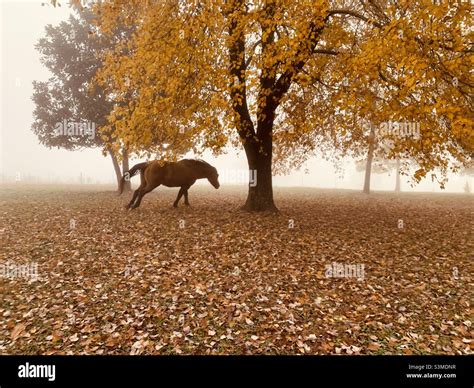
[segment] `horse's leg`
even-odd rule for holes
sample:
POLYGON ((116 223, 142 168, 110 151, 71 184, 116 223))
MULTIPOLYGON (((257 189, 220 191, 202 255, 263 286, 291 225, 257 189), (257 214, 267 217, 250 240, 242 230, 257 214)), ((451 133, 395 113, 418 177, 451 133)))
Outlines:
POLYGON ((135 202, 131 208, 134 209, 140 206, 142 200, 144 196, 145 195, 153 190, 160 185, 160 183, 156 183, 152 184, 148 183, 145 187, 139 189, 138 192, 137 198, 135 202))
POLYGON ((146 179, 144 176, 144 175, 143 171, 140 171, 140 176, 141 180, 139 188, 136 190, 135 190, 131 200, 126 207, 127 209, 131 209, 137 198, 139 194, 140 190, 144 189, 145 188, 147 184, 146 179))
POLYGON ((184 192, 185 202, 184 202, 186 206, 190 206, 188 198, 188 188, 186 188, 184 192))
POLYGON ((190 206, 188 198, 188 191, 191 186, 196 182, 194 181, 193 181, 187 186, 186 186, 184 191, 185 203, 186 206, 190 206))
POLYGON ((133 204, 130 208, 130 209, 134 209, 138 207, 139 207, 140 204, 142 199, 145 194, 143 190, 139 189, 138 192, 136 201, 133 204))
POLYGON ((156 170, 150 169, 142 170, 142 176, 141 174, 142 181, 141 185, 138 191, 137 197, 135 202, 131 208, 134 209, 140 206, 142 200, 145 195, 150 192, 163 183, 162 177, 156 170))
POLYGON ((174 203, 173 202, 173 207, 177 208, 178 206, 179 201, 184 193, 185 192, 185 188, 183 187, 181 187, 178 194, 176 199, 174 203))
POLYGON ((137 190, 138 192, 137 198, 135 202, 131 207, 131 209, 134 209, 140 206, 142 200, 145 194, 146 194, 153 190, 153 188, 149 190, 146 189, 148 188, 145 188, 137 190))
POLYGON ((135 190, 131 200, 126 207, 128 209, 130 209, 135 201, 138 195, 139 191, 141 187, 135 190))

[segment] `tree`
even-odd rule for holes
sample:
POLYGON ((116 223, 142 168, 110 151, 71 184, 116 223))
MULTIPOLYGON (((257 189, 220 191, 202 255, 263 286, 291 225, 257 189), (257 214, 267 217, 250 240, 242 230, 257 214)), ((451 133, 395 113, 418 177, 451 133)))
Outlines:
MULTIPOLYGON (((385 137, 390 131, 392 123, 384 127, 382 131, 374 126, 370 122, 365 121, 363 127, 367 128, 368 135, 366 141, 367 155, 365 159, 356 161, 356 171, 365 171, 363 191, 366 195, 370 193, 371 172, 380 174, 388 172, 393 169, 395 170, 396 179, 395 188, 395 192, 400 192, 401 183, 400 176, 402 173, 402 165, 399 155, 394 160, 389 158, 393 155, 393 149, 395 145, 394 141, 385 137)), ((401 132, 399 126, 396 127, 396 133, 390 133, 399 137, 411 136, 417 138, 420 136, 420 132, 416 125, 410 126, 405 126, 401 132)), ((408 168, 408 163, 404 163, 404 168, 408 168)), ((361 156, 356 151, 355 156, 361 156)))
POLYGON ((365 171, 364 184, 363 192, 367 194, 370 192, 370 182, 372 166, 373 159, 374 155, 375 141, 375 133, 373 127, 369 135, 368 143, 369 143, 368 147, 368 151, 365 171))
MULTIPOLYGON (((359 111, 358 115, 370 121, 375 127, 378 139, 391 145, 384 158, 409 160, 418 166, 413 177, 416 183, 429 172, 439 168, 443 179, 438 181, 442 188, 446 180, 446 175, 453 159, 463 162, 472 150, 474 143, 472 98, 474 82, 469 69, 473 57, 472 46, 469 42, 473 35, 469 4, 459 3, 440 3, 420 2, 401 2, 398 16, 390 21, 391 27, 379 38, 369 36, 362 41, 362 50, 347 61, 338 63, 341 72, 347 74, 349 87, 334 95, 334 102, 342 101, 335 109, 341 108, 346 100, 353 101, 354 111, 359 111), (401 134, 403 125, 417 126, 417 136, 401 134)), ((349 129, 347 147, 362 152, 368 148, 358 127, 349 125, 350 121, 343 117, 349 129)))
MULTIPOLYGON (((63 22, 55 27, 47 25, 45 37, 37 43, 36 48, 41 54, 41 61, 54 75, 46 82, 33 81, 34 90, 32 98, 35 104, 33 130, 42 144, 50 148, 55 147, 73 150, 84 148, 100 147, 111 156, 117 181, 120 184, 122 173, 119 164, 119 154, 109 146, 113 133, 113 129, 99 133, 100 128, 107 124, 107 117, 114 107, 115 102, 107 96, 102 87, 93 84, 95 74, 102 64, 102 56, 104 52, 114 47, 117 35, 130 33, 123 29, 116 29, 113 36, 102 36, 93 21, 96 15, 89 9, 75 7, 76 15, 71 15, 67 22, 63 22), (81 127, 86 127, 88 131, 80 131, 81 127)), ((122 160, 122 171, 128 170, 128 154, 123 149, 122 160)), ((130 190, 130 181, 125 188, 130 190)))
POLYGON ((461 175, 467 176, 466 177, 466 182, 464 188, 465 193, 470 193, 472 189, 470 185, 469 184, 469 177, 473 177, 474 175, 474 159, 471 158, 468 162, 467 161, 461 170, 461 175))
POLYGON ((374 173, 377 174, 382 174, 389 173, 394 170, 395 174, 395 180, 394 191, 398 193, 401 191, 401 182, 400 178, 402 173, 402 168, 401 161, 398 159, 394 161, 392 160, 378 159, 372 156, 372 162, 368 163, 367 159, 357 160, 355 164, 356 166, 356 171, 360 172, 364 172, 364 180, 363 193, 369 194, 371 189, 370 188, 370 175, 374 173))
POLYGON ((366 136, 354 122, 364 116, 377 126, 386 121, 414 121, 422 123, 421 139, 392 139, 395 143, 391 157, 415 158, 421 167, 414 173, 417 181, 437 166, 445 174, 449 157, 462 157, 463 151, 455 139, 465 139, 472 129, 472 77, 469 72, 472 53, 469 47, 472 22, 468 4, 421 0, 417 2, 384 0, 351 2, 288 0, 246 1, 242 0, 214 1, 133 1, 111 0, 100 3, 101 29, 106 32, 118 22, 137 26, 137 31, 132 40, 123 44, 130 48, 129 55, 110 55, 101 74, 102 82, 123 96, 132 88, 137 92, 122 107, 115 109, 110 121, 121 128, 119 138, 128 143, 133 153, 151 149, 157 137, 179 138, 179 142, 192 143, 193 148, 209 147, 218 152, 228 140, 240 142, 244 148, 250 170, 256 170, 257 184, 249 187, 244 208, 250 210, 275 210, 272 187, 272 168, 274 151, 281 157, 301 161, 321 145, 321 139, 332 139, 333 145, 343 150, 362 150, 366 136))
POLYGON ((401 190, 401 184, 400 180, 401 170, 401 166, 400 159, 397 159, 396 162, 395 170, 396 178, 395 192, 399 193, 401 190))

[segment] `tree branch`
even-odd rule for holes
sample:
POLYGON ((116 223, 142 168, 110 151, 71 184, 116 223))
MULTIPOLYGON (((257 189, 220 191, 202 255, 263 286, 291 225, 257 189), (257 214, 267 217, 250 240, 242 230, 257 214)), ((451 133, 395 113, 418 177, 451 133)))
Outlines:
POLYGON ((274 92, 272 93, 273 103, 277 107, 282 97, 288 90, 291 85, 293 77, 302 70, 310 54, 314 53, 319 40, 320 35, 325 28, 325 24, 319 27, 317 27, 315 23, 311 23, 309 33, 308 39, 303 42, 295 56, 296 58, 307 57, 304 59, 300 59, 293 63, 291 67, 282 74, 275 83, 274 92), (306 49, 308 51, 308 55, 302 55, 306 49))
POLYGON ((340 53, 336 51, 331 49, 317 49, 313 50, 313 53, 320 54, 334 55, 335 56, 339 54, 340 53))
POLYGON ((250 50, 250 55, 245 63, 245 68, 247 68, 252 60, 255 53, 255 51, 258 45, 262 43, 261 39, 260 41, 259 39, 252 47, 250 50))
POLYGON ((327 19, 330 17, 338 15, 345 15, 352 16, 361 20, 365 22, 373 25, 379 28, 383 28, 381 24, 373 20, 368 19, 368 18, 361 14, 355 11, 344 9, 333 9, 335 10, 330 10, 327 15, 326 18, 327 19))
POLYGON ((245 35, 241 26, 239 26, 239 13, 244 12, 244 1, 235 1, 235 11, 240 10, 240 12, 235 12, 227 15, 229 22, 228 26, 229 34, 229 71, 232 78, 230 92, 232 103, 232 107, 235 113, 238 117, 235 123, 237 128, 238 133, 241 139, 247 141, 251 139, 255 133, 254 127, 250 115, 247 101, 246 76, 245 39, 245 35))

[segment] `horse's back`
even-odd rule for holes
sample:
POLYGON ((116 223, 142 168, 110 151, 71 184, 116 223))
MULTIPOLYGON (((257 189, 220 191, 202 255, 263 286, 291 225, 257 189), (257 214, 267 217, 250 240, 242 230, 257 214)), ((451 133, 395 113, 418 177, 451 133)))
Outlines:
POLYGON ((192 166, 188 160, 184 159, 176 162, 167 162, 164 164, 157 163, 154 168, 155 170, 154 174, 159 178, 161 184, 168 187, 179 187, 190 183, 195 180, 194 173, 192 166))

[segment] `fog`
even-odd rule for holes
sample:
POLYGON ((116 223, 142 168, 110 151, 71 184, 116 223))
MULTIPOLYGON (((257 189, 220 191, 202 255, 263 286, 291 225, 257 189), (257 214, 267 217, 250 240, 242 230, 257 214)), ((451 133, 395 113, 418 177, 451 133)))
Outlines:
MULTIPOLYGON (((55 25, 68 17, 70 11, 66 3, 62 3, 62 7, 53 7, 45 0, 45 6, 41 5, 41 1, 2 1, 0 10, 1 18, 0 105, 0 177, 3 182, 18 180, 27 182, 64 183, 109 183, 114 184, 115 176, 110 158, 103 156, 100 149, 91 149, 80 151, 68 151, 57 149, 49 149, 39 144, 37 137, 31 130, 33 106, 32 98, 32 80, 46 80, 51 75, 39 62, 39 54, 33 46, 44 33, 44 29, 47 24, 55 25)), ((278 176, 274 178, 274 186, 297 186, 352 189, 361 190, 363 183, 363 172, 356 172, 354 161, 346 159, 343 173, 337 172, 332 163, 314 157, 307 162, 301 171, 295 171, 286 176, 278 176)), ((223 184, 231 183, 232 178, 230 172, 243 172, 248 168, 243 150, 230 150, 227 154, 215 158, 207 154, 202 157, 210 163, 215 165, 221 173, 229 178, 229 183, 224 179, 223 184)), ((373 174, 371 185, 373 190, 393 190, 395 186, 395 173, 388 174, 373 174)), ((402 177, 402 191, 442 191, 438 184, 426 179, 416 186, 412 188, 406 177, 402 177)), ((450 192, 462 192, 467 180, 473 188, 473 179, 465 176, 450 175, 445 191, 450 192)), ((242 180, 233 183, 246 184, 242 180)), ((138 161, 132 160, 131 165, 138 161)))

